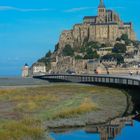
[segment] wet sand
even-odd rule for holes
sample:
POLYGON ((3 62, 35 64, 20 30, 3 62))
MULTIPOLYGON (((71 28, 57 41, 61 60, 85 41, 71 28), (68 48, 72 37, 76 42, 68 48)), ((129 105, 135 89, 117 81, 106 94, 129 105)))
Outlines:
POLYGON ((30 87, 43 85, 47 85, 50 83, 48 81, 40 80, 39 79, 27 78, 13 77, 15 78, 0 78, 0 88, 9 88, 24 87, 30 87))

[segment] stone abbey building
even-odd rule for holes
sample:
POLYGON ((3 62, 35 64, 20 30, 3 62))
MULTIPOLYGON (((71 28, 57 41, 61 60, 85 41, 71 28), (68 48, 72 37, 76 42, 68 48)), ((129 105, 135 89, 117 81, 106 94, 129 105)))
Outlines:
POLYGON ((84 23, 74 25, 73 29, 71 30, 67 30, 63 31, 60 37, 59 44, 62 49, 67 43, 73 47, 80 47, 83 43, 85 41, 96 41, 102 43, 111 43, 115 42, 117 38, 121 36, 123 34, 127 34, 129 38, 129 39, 134 40, 136 39, 135 33, 134 33, 132 24, 131 22, 127 22, 127 23, 122 21, 117 13, 111 10, 107 9, 106 8, 104 4, 103 0, 100 0, 100 3, 98 7, 98 15, 96 16, 88 16, 84 17, 83 22, 84 23))

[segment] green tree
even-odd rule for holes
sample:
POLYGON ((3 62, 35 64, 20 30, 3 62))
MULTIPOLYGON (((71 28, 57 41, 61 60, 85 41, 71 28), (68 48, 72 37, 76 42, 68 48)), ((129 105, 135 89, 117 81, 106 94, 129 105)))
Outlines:
POLYGON ((93 58, 95 58, 95 59, 100 57, 97 53, 97 51, 94 51, 93 54, 93 58))
POLYGON ((38 60, 38 62, 41 62, 45 64, 46 66, 46 70, 50 69, 51 57, 52 54, 50 50, 46 53, 46 55, 45 56, 38 60))
POLYGON ((45 57, 50 58, 52 54, 50 50, 46 53, 45 57))
POLYGON ((85 48, 92 48, 96 49, 100 47, 98 42, 90 41, 91 42, 87 42, 85 45, 85 48))
POLYGON ((117 41, 121 41, 121 38, 118 37, 116 40, 117 41))
POLYGON ((75 56, 75 59, 80 60, 78 59, 83 59, 83 57, 79 55, 75 56))
POLYGON ((116 43, 114 46, 114 48, 112 50, 113 53, 126 53, 126 48, 125 44, 120 43, 116 43))
POLYGON ((93 51, 90 47, 88 50, 87 48, 86 55, 85 54, 84 59, 92 59, 99 58, 99 54, 98 56, 97 51, 93 51))
POLYGON ((58 42, 55 46, 55 48, 54 52, 57 52, 59 48, 59 44, 58 42))
POLYGON ((120 38, 122 38, 120 39, 126 41, 129 40, 128 35, 126 34, 122 34, 120 38))
POLYGON ((128 45, 132 42, 131 41, 128 36, 127 34, 123 34, 121 37, 121 40, 125 41, 125 44, 128 45))
POLYGON ((101 44, 101 48, 104 48, 108 46, 105 44, 101 44))
POLYGON ((85 47, 81 47, 80 50, 81 54, 82 53, 86 52, 86 48, 85 47))
POLYGON ((74 56, 74 51, 70 45, 66 45, 63 50, 62 52, 63 56, 74 56))
POLYGON ((117 65, 118 64, 124 63, 124 59, 122 55, 121 54, 117 54, 116 53, 112 54, 109 54, 105 55, 100 59, 103 60, 116 60, 117 61, 117 65))
POLYGON ((133 45, 137 48, 139 48, 140 44, 140 41, 132 41, 133 45))

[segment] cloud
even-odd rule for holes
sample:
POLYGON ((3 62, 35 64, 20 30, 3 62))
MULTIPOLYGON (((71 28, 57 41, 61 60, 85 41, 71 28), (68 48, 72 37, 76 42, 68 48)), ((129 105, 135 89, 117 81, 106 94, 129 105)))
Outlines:
POLYGON ((24 9, 25 8, 20 8, 9 6, 0 6, 0 11, 12 11, 25 12, 36 12, 47 11, 51 11, 52 9, 43 8, 39 9, 31 9, 33 8, 29 9, 31 8, 27 9, 26 8, 24 9))
POLYGON ((77 8, 73 8, 65 10, 63 11, 67 13, 82 11, 85 10, 95 9, 95 7, 81 7, 77 8))

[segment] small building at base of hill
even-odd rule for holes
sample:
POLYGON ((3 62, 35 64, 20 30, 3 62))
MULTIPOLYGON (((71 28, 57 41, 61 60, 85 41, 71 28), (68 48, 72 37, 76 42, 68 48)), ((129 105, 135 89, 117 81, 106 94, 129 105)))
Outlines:
POLYGON ((25 64, 22 69, 22 78, 25 78, 29 76, 29 68, 28 64, 25 64))
POLYGON ((39 74, 46 73, 46 67, 45 63, 41 62, 37 62, 33 64, 31 68, 32 74, 34 75, 39 74))

